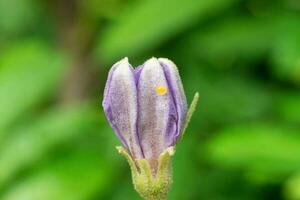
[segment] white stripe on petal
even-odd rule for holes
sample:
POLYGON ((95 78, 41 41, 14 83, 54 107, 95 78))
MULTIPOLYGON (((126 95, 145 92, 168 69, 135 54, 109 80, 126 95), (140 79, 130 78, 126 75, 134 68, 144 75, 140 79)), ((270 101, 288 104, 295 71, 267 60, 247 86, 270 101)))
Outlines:
POLYGON ((157 164, 157 160, 160 154, 164 151, 165 147, 165 138, 168 127, 169 121, 170 105, 170 101, 172 101, 167 81, 165 77, 163 69, 156 58, 152 58, 145 63, 143 67, 139 78, 138 85, 138 107, 139 111, 138 124, 138 132, 142 148, 146 159, 149 160, 154 169, 157 164))

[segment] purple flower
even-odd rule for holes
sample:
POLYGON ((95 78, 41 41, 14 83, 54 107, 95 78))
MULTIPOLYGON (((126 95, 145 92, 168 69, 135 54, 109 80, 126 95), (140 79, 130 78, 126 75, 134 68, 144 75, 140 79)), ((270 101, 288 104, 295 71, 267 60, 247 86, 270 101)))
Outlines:
POLYGON ((172 181, 171 164, 171 157, 174 153, 174 147, 179 139, 182 135, 189 121, 197 103, 198 97, 198 92, 195 96, 189 110, 181 81, 176 65, 170 60, 163 58, 151 58, 142 65, 133 70, 126 57, 113 66, 110 70, 104 93, 103 106, 106 116, 112 128, 122 143, 124 148, 118 147, 119 152, 123 154, 127 159, 130 165, 132 172, 133 182, 136 190, 146 199, 166 199, 172 181))
POLYGON ((105 88, 103 104, 104 109, 107 119, 124 146, 130 153, 134 159, 139 159, 144 158, 149 161, 152 167, 157 166, 157 159, 162 152, 169 147, 175 145, 178 139, 182 133, 187 113, 187 103, 183 88, 177 68, 173 62, 164 58, 151 58, 142 65, 135 69, 130 65, 126 57, 111 68, 105 88))

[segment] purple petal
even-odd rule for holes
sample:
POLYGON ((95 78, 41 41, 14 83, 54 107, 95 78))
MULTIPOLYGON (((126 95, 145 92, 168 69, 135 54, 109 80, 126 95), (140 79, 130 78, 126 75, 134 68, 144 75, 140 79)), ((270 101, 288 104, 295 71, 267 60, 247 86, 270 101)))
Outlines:
POLYGON ((138 82, 138 81, 142 70, 144 65, 141 65, 137 67, 134 69, 134 71, 136 83, 137 86, 138 82))
POLYGON ((179 136, 182 134, 183 128, 185 121, 188 108, 187 102, 182 83, 176 65, 171 61, 167 59, 163 58, 159 58, 158 60, 163 67, 166 77, 168 83, 175 102, 178 118, 178 122, 177 120, 178 127, 177 131, 175 135, 175 139, 171 145, 175 144, 179 136))
POLYGON ((135 158, 142 158, 142 152, 140 147, 136 129, 137 113, 137 92, 134 74, 133 70, 129 63, 127 57, 117 63, 111 68, 105 88, 104 94, 103 105, 106 116, 111 126, 125 147, 130 151, 131 155, 135 158))
POLYGON ((172 140, 172 135, 176 134, 177 126, 176 122, 177 118, 176 109, 171 92, 172 92, 169 87, 162 67, 156 58, 152 58, 143 65, 139 74, 138 87, 138 108, 139 112, 138 121, 138 132, 141 145, 144 153, 144 157, 149 160, 151 165, 156 165, 157 159, 161 153, 166 149, 166 140, 172 140))

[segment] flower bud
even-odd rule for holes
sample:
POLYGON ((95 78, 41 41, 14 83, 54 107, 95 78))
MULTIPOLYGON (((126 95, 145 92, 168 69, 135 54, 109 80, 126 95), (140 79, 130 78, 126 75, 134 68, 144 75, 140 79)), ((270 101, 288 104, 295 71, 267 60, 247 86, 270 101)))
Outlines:
POLYGON ((187 103, 180 77, 176 66, 172 61, 162 58, 152 58, 134 70, 126 57, 113 66, 110 70, 104 93, 103 106, 106 116, 111 126, 122 143, 124 147, 118 147, 119 152, 126 157, 131 167, 133 180, 136 189, 143 198, 150 200, 158 200, 166 199, 172 181, 171 158, 174 153, 174 149, 177 142, 182 135, 188 123, 195 108, 198 98, 197 92, 189 110, 187 108, 187 103))

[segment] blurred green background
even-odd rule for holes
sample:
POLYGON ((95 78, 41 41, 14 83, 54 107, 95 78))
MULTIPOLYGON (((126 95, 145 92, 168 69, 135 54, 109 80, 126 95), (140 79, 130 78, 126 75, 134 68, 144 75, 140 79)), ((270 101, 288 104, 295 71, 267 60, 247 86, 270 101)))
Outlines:
POLYGON ((135 67, 152 56, 169 58, 178 65, 189 102, 196 91, 200 93, 199 105, 184 138, 179 144, 174 159, 174 182, 169 200, 300 200, 300 13, 300 0, 85 0, 0 0, 0 200, 136 200, 140 199, 133 189, 129 168, 124 158, 117 153, 115 146, 120 145, 104 117, 101 105, 103 89, 109 69, 113 63, 126 56, 135 67))

